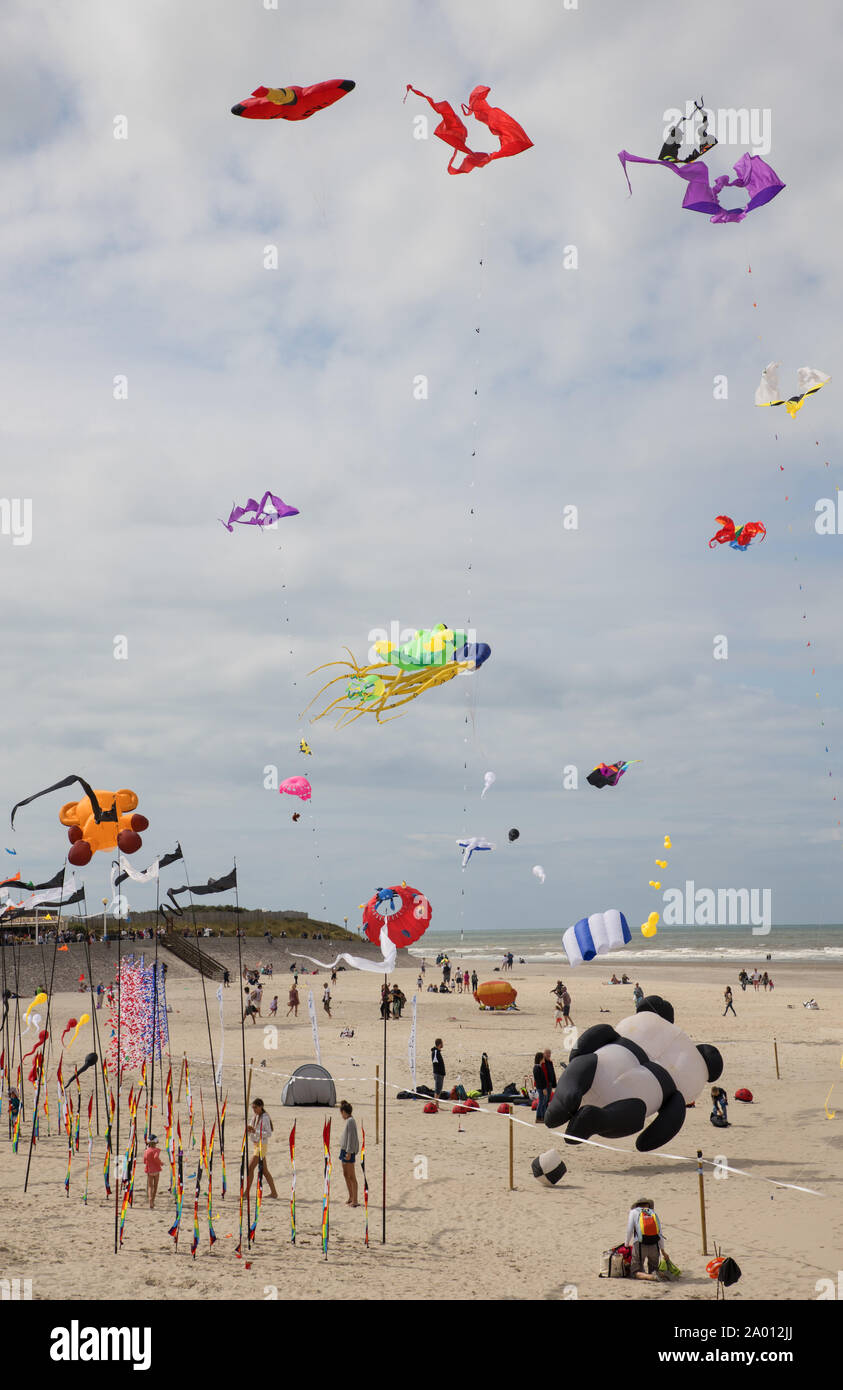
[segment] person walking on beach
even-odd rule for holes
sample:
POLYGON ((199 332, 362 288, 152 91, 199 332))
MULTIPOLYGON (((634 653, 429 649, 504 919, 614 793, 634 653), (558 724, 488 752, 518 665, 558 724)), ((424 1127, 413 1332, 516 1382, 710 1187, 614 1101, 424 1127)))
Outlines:
POLYGON ((476 970, 475 968, 471 974, 470 978, 471 982, 472 993, 476 992, 479 980, 476 970))
POLYGON ((322 1002, 323 1008, 330 1019, 331 1015, 331 996, 328 983, 326 983, 323 991, 322 1002))
POLYGON ((733 1000, 731 988, 728 984, 724 992, 725 1007, 723 1014, 724 1018, 730 1009, 736 1018, 736 1013, 733 1006, 733 1000))
POLYGON ((144 1153, 144 1169, 147 1175, 147 1182, 149 1209, 153 1209, 158 1187, 159 1177, 162 1170, 161 1153, 157 1141, 157 1137, 150 1133, 144 1153))
POLYGON ((229 970, 225 968, 223 978, 223 983, 226 988, 230 987, 230 983, 231 979, 229 970))
POLYGON ((387 983, 384 983, 381 987, 381 999, 380 1014, 382 1019, 388 1019, 390 1015, 391 992, 387 983))
POLYGON ((270 1185, 270 1196, 274 1198, 278 1197, 273 1178, 267 1165, 267 1152, 270 1138, 273 1131, 273 1124, 265 1109, 262 1099, 255 1099, 252 1103, 254 1117, 249 1131, 255 1148, 250 1161, 246 1188, 247 1198, 250 1192, 253 1174, 261 1158, 263 1159, 263 1177, 270 1185))
POLYGON ((278 996, 274 996, 270 1004, 269 1011, 269 1017, 273 1018, 277 1016, 278 1004, 278 996))
POLYGON ((442 1051, 443 1043, 441 1038, 437 1038, 431 1051, 432 1064, 435 1098, 438 1100, 442 1093, 446 1071, 442 1051))
POLYGON ((290 989, 288 997, 288 1008, 287 1017, 293 1011, 294 1017, 297 1018, 298 1009, 300 1001, 298 991, 294 982, 290 989))
POLYGON ((557 998, 555 1006, 555 1028, 563 1027, 563 1012, 562 1014, 563 1007, 562 1000, 557 998))
POLYGON ((633 992, 633 999, 636 1011, 637 1011, 644 997, 644 993, 639 982, 636 982, 633 992))
POLYGON ((346 1123, 341 1136, 339 1155, 349 1196, 346 1204, 355 1209, 358 1205, 358 1187, 355 1166, 356 1157, 359 1151, 359 1141, 356 1123, 353 1117, 351 1104, 344 1099, 340 1104, 340 1112, 346 1123))
POLYGON ((571 997, 566 987, 563 983, 561 997, 563 1020, 566 1028, 572 1021, 570 1017, 571 997))
POLYGON ((96 992, 97 996, 97 1002, 96 1006, 97 1010, 101 1010, 103 1001, 104 991, 104 985, 100 982, 97 986, 96 992))
POLYGON ((762 976, 761 982, 766 993, 769 983, 768 973, 765 971, 762 976))

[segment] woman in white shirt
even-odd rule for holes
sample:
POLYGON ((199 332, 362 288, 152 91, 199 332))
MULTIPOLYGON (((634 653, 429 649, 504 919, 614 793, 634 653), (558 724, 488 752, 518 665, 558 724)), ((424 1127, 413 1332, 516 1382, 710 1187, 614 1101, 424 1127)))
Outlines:
POLYGON ((272 1122, 265 1109, 262 1099, 256 1099, 252 1104, 254 1116, 250 1129, 250 1135, 254 1148, 249 1167, 246 1187, 247 1197, 250 1192, 253 1174, 261 1158, 263 1159, 263 1179, 269 1184, 270 1190, 269 1195, 276 1199, 278 1195, 267 1162, 267 1152, 273 1128, 272 1122))

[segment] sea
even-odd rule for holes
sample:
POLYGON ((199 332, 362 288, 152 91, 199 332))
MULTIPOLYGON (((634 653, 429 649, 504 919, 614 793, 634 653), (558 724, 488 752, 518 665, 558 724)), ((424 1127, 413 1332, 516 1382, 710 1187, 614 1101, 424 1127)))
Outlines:
MULTIPOLYGON (((753 936, 751 926, 708 927, 704 926, 659 927, 656 937, 646 940, 633 930, 632 942, 598 959, 629 968, 633 962, 659 962, 664 964, 722 962, 739 967, 790 962, 810 964, 843 963, 843 924, 825 925, 773 925, 768 934, 753 936)), ((442 951, 448 954, 454 964, 475 961, 493 961, 499 964, 507 950, 527 964, 568 964, 562 945, 562 931, 493 928, 466 932, 433 927, 407 953, 429 961, 442 951)))

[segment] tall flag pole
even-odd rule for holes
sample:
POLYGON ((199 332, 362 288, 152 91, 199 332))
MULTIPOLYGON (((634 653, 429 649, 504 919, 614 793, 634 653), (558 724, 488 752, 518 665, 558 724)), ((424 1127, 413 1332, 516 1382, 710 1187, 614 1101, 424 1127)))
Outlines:
POLYGON ((290 1206, 291 1228, 291 1243, 296 1244, 296 1178, 295 1155, 295 1140, 296 1124, 295 1119, 289 1137, 289 1142, 291 1166, 291 1185, 290 1206))

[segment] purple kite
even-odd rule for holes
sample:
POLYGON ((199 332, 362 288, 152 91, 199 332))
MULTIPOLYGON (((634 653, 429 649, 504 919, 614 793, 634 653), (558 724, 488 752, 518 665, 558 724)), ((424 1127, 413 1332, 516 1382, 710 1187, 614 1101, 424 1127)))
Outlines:
POLYGON ((628 162, 659 165, 670 169, 687 183, 688 187, 682 205, 684 209, 709 214, 711 223, 729 223, 742 221, 748 213, 765 204, 780 193, 785 186, 773 169, 758 156, 744 153, 733 167, 737 177, 731 180, 724 174, 717 177, 712 185, 708 168, 701 159, 683 166, 666 160, 638 157, 623 150, 618 154, 631 193, 631 186, 626 166, 628 162), (747 189, 748 201, 744 209, 726 209, 721 206, 718 195, 726 187, 737 187, 747 189))
POLYGON ((244 507, 235 506, 231 511, 227 522, 219 519, 229 532, 233 532, 234 523, 263 527, 272 525, 283 517, 299 514, 299 509, 286 504, 278 497, 267 491, 259 503, 254 499, 248 499, 244 507), (267 502, 272 503, 271 508, 267 508, 267 502))

